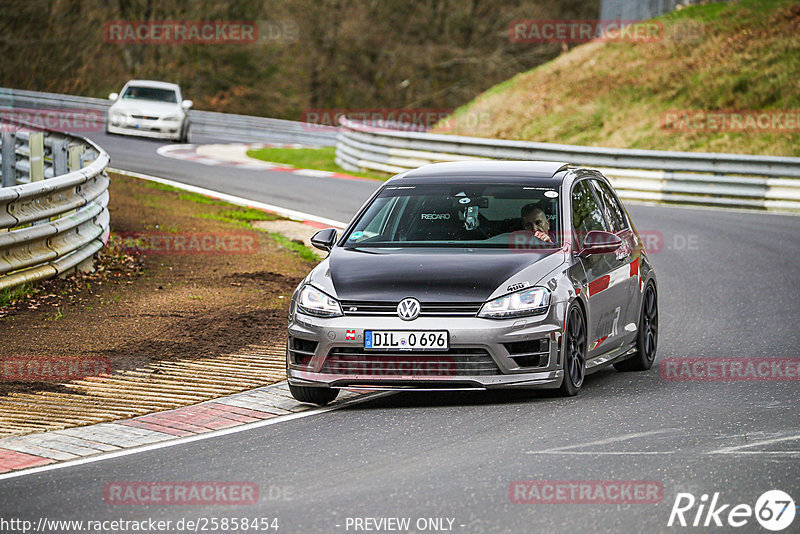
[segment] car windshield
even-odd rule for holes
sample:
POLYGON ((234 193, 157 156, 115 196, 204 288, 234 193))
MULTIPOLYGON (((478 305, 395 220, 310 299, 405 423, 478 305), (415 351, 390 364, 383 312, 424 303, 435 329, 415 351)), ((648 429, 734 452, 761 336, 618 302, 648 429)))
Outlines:
POLYGON ((122 95, 122 99, 128 99, 147 100, 170 103, 177 103, 177 96, 175 91, 171 89, 158 88, 143 86, 129 86, 122 95))
POLYGON ((552 248, 559 245, 560 225, 558 191, 556 187, 544 187, 527 184, 453 184, 407 185, 388 186, 373 201, 346 238, 344 247, 457 247, 511 249, 533 249, 552 248))

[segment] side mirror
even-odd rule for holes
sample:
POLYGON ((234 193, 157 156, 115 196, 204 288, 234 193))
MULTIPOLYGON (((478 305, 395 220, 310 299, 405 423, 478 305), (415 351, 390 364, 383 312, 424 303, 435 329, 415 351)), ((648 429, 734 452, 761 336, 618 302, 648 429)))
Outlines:
POLYGON ((112 101, 116 101, 119 97, 119 94, 115 92, 113 92, 109 94, 108 99, 112 101))
POLYGON ((617 235, 604 231, 589 231, 583 242, 583 248, 579 255, 586 256, 596 254, 603 254, 616 251, 622 245, 622 241, 617 235))
POLYGON ((191 100, 183 100, 181 104, 181 107, 185 110, 186 110, 190 109, 193 105, 193 101, 191 100))
POLYGON ((321 230, 312 236, 311 241, 313 246, 321 250, 330 251, 337 239, 337 229, 329 228, 327 229, 321 230))

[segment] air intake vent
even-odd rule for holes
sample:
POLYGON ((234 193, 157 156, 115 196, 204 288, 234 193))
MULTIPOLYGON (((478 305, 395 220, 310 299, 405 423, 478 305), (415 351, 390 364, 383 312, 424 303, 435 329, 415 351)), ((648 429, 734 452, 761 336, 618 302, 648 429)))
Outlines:
POLYGON ((290 363, 298 365, 308 365, 313 357, 318 344, 318 342, 293 337, 289 337, 289 351, 290 363))
POLYGON ((519 367, 543 367, 548 365, 549 361, 549 339, 545 338, 521 341, 516 342, 506 343, 504 345, 512 358, 519 367))
POLYGON ((508 343, 504 344, 510 355, 540 353, 549 351, 549 340, 543 337, 542 339, 530 340, 508 343))

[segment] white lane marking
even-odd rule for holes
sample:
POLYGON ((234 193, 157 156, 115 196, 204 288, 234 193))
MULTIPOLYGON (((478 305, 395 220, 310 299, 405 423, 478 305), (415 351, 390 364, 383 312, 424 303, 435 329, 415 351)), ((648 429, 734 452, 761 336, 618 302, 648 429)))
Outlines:
MULTIPOLYGON (((743 449, 766 445, 788 441, 800 440, 800 435, 796 435, 792 436, 788 436, 779 438, 773 438, 750 443, 741 445, 724 447, 710 452, 710 454, 742 454, 765 453, 770 451, 740 451, 743 449)), ((776 453, 784 453, 780 451, 771 451, 776 453)), ((797 452, 795 451, 785 451, 788 452, 797 452)))
POLYGON ((697 453, 690 451, 675 450, 667 451, 573 451, 568 449, 608 444, 672 431, 668 429, 666 430, 631 434, 574 445, 570 445, 537 451, 526 451, 525 454, 548 454, 571 455, 601 456, 630 455, 649 455, 692 454, 714 455, 719 454, 761 456, 769 457, 776 456, 788 459, 800 456, 800 450, 774 451, 764 451, 742 450, 743 449, 790 441, 800 440, 800 435, 788 436, 763 440, 742 445, 724 447, 720 449, 697 453))
MULTIPOLYGON (((673 429, 664 429, 660 430, 652 431, 628 434, 594 441, 590 442, 563 446, 537 451, 526 451, 525 454, 533 454, 552 453, 566 451, 570 449, 599 445, 604 445, 648 436, 666 433, 675 431, 673 429)), ((591 454, 597 454, 597 452, 591 452, 591 454)))
POLYGON ((324 413, 389 395, 395 392, 382 392, 374 394, 363 395, 332 406, 325 406, 298 413, 274 417, 269 419, 220 430, 192 436, 182 437, 148 445, 121 450, 113 452, 101 453, 78 459, 65 461, 29 469, 4 474, 0 475, 0 481, 70 467, 146 452, 237 433, 314 415, 324 413))
MULTIPOLYGON (((789 458, 795 458, 800 457, 800 451, 792 450, 787 451, 732 451, 723 453, 721 454, 740 455, 763 456, 781 456, 789 458)), ((720 454, 719 451, 711 451, 706 454, 720 454)))
MULTIPOLYGON (((565 451, 554 451, 547 450, 535 452, 537 454, 545 454, 597 456, 617 456, 622 455, 626 456, 637 455, 668 455, 672 454, 693 455, 707 455, 716 454, 717 451, 698 452, 690 451, 673 450, 669 451, 565 451)), ((725 454, 738 455, 763 456, 777 456, 789 459, 800 457, 800 451, 734 451, 725 454)))
POLYGON ((237 205, 256 208, 275 213, 297 221, 310 221, 334 227, 340 230, 346 227, 347 223, 326 218, 294 210, 252 200, 204 188, 140 173, 112 168, 106 169, 111 172, 155 182, 229 202, 237 205))
MULTIPOLYGON (((661 455, 674 454, 680 451, 598 451, 561 451, 545 450, 536 452, 536 454, 547 454, 570 455, 586 455, 591 456, 612 455, 610 456, 619 455, 661 455)), ((526 454, 534 454, 534 452, 529 452, 526 454)))

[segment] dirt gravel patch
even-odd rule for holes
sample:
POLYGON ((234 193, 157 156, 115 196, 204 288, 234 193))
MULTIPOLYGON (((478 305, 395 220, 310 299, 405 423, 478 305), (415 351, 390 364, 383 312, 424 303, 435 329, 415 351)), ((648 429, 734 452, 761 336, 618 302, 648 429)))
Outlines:
MULTIPOLYGON (((79 273, 62 280, 50 280, 36 287, 34 293, 0 308, 0 362, 101 360, 109 362, 112 375, 137 369, 146 372, 157 362, 203 360, 244 351, 251 346, 279 346, 285 344, 288 306, 292 291, 314 264, 281 246, 265 232, 252 228, 249 219, 275 220, 275 216, 186 193, 138 179, 112 174, 110 190, 111 246, 102 252, 95 273, 79 273)), ((0 375, 0 397, 54 392, 86 395, 86 390, 73 386, 73 380, 36 379, 35 373, 0 375)), ((273 373, 263 381, 263 385, 276 381, 273 373)))

